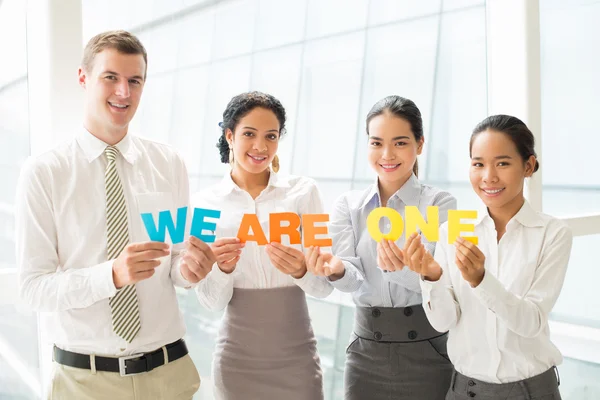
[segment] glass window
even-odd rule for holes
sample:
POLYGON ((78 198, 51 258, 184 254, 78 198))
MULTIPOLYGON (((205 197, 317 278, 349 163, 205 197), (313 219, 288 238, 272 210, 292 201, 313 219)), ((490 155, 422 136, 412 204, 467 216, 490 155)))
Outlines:
POLYGON ((540 5, 542 104, 542 151, 541 166, 543 173, 543 206, 546 213, 565 217, 580 213, 600 212, 600 179, 597 162, 597 150, 600 145, 600 137, 597 133, 600 122, 600 115, 597 111, 600 88, 600 54, 590 49, 597 49, 600 27, 597 22, 600 17, 600 0, 575 0, 567 2, 555 0, 541 0, 540 5))
MULTIPOLYGON (((15 193, 20 169, 29 154, 29 128, 27 54, 26 3, 16 0, 5 0, 0 3, 0 47, 5 56, 0 63, 0 180, 3 184, 0 188, 0 278, 2 286, 9 285, 15 288, 16 278, 14 227, 14 209, 15 193)), ((0 398, 19 399, 35 399, 41 397, 41 390, 37 343, 37 320, 34 314, 25 312, 15 307, 16 293, 7 294, 5 290, 0 293, 0 398)))
POLYGON ((595 285, 600 277, 594 264, 596 259, 593 253, 593 249, 600 245, 600 234, 575 237, 566 277, 560 296, 552 312, 552 319, 575 324, 600 328, 600 297, 596 295, 597 289, 595 285))

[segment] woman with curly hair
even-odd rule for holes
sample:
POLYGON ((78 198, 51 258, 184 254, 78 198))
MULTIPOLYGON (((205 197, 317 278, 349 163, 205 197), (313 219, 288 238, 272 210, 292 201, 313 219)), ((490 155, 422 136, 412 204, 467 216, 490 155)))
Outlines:
MULTIPOLYGON (((200 304, 211 310, 226 310, 219 333, 213 361, 213 376, 216 398, 229 400, 252 399, 319 400, 323 398, 321 367, 304 293, 317 297, 327 297, 333 289, 325 279, 308 273, 302 246, 290 244, 288 236, 282 236, 281 243, 273 242, 263 246, 254 241, 241 242, 236 236, 244 214, 256 214, 266 239, 270 237, 269 215, 278 212, 292 212, 299 215, 323 213, 323 207, 317 186, 312 179, 294 176, 279 176, 278 144, 285 131, 286 113, 281 103, 271 95, 257 92, 239 94, 231 99, 223 114, 222 133, 217 145, 223 163, 231 164, 231 169, 219 183, 197 194, 193 199, 194 206, 221 210, 212 248, 218 260, 211 272, 199 284, 196 289, 200 304)), ((261 232, 257 228, 251 235, 260 236, 261 232)))

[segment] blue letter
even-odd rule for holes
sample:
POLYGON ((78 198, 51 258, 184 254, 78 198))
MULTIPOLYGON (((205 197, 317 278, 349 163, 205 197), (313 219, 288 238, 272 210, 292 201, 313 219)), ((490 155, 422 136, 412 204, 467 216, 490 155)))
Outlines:
POLYGON ((165 231, 168 230, 173 244, 184 242, 185 227, 186 223, 187 207, 182 207, 177 209, 177 226, 174 225, 170 210, 159 211, 158 226, 156 226, 153 217, 152 213, 145 213, 141 214, 146 230, 151 241, 156 241, 165 242, 165 231))
POLYGON ((204 220, 207 217, 219 219, 220 217, 221 211, 215 210, 198 208, 194 208, 194 212, 191 226, 190 235, 194 236, 198 238, 206 243, 213 243, 215 240, 216 223, 208 222, 204 220), (203 235, 202 232, 204 230, 212 231, 214 235, 203 235))

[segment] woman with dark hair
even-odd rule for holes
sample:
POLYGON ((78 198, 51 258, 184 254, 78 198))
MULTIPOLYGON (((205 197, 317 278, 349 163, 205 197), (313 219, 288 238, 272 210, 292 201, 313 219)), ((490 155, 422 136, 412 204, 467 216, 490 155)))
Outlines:
MULTIPOLYGON (((218 337, 213 363, 213 376, 216 398, 228 400, 253 399, 317 400, 323 398, 322 371, 305 299, 305 292, 316 297, 327 297, 333 289, 326 280, 308 273, 302 246, 289 244, 289 236, 283 236, 280 244, 273 242, 263 247, 252 241, 242 243, 236 237, 244 214, 256 214, 266 239, 270 237, 269 220, 270 213, 291 212, 301 215, 323 213, 323 208, 318 189, 313 180, 296 176, 283 177, 278 175, 279 163, 277 153, 279 141, 285 132, 286 113, 280 102, 271 95, 258 92, 249 92, 233 97, 224 111, 221 125, 222 133, 217 146, 221 154, 221 162, 231 164, 231 169, 218 184, 196 195, 193 200, 194 206, 220 210, 221 216, 217 223, 215 242, 211 246, 217 260, 210 273, 199 284, 196 289, 199 302, 210 311, 226 309, 218 337)), ((252 235, 259 236, 260 232, 253 231, 252 235)))
POLYGON ((438 246, 435 255, 430 254, 415 234, 405 244, 404 255, 411 269, 422 276, 421 284, 425 311, 434 328, 449 331, 448 352, 455 368, 446 400, 481 399, 547 400, 560 399, 555 365, 562 361, 562 356, 549 337, 548 316, 558 297, 563 284, 572 244, 572 233, 564 222, 534 210, 523 196, 524 181, 540 168, 534 149, 534 136, 523 122, 513 116, 495 115, 485 119, 475 128, 470 141, 470 179, 473 189, 484 204, 474 225, 479 244, 460 238, 453 244, 448 244, 448 225, 441 226, 438 246))
MULTIPOLYGON (((392 207, 404 217, 405 206, 416 206, 424 216, 428 206, 439 206, 440 222, 447 220, 447 210, 456 208, 456 201, 448 192, 418 182, 417 156, 422 152, 424 141, 421 113, 413 101, 397 96, 388 96, 375 104, 367 115, 368 155, 369 163, 377 175, 376 181, 365 190, 346 193, 336 201, 330 226, 333 242, 333 254, 322 252, 317 248, 308 250, 307 261, 310 271, 317 275, 327 276, 333 286, 344 292, 351 293, 356 306, 354 328, 347 354, 345 373, 345 398, 350 400, 417 399, 437 400, 443 399, 450 381, 452 366, 446 355, 446 332, 433 330, 423 311, 418 275, 405 266, 405 260, 401 253, 404 236, 395 241, 383 240, 378 244, 371 237, 366 226, 367 216, 377 207, 392 207)), ((380 230, 387 233, 390 229, 389 220, 380 219, 380 230)), ((427 248, 433 253, 436 243, 426 243, 427 248)))

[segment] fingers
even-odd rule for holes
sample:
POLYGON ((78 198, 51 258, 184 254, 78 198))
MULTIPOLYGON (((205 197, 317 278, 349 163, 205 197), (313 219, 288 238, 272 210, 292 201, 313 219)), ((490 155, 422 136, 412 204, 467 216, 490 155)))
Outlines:
POLYGON ((471 254, 469 250, 465 248, 460 246, 456 246, 455 257, 456 258, 458 263, 460 263, 460 266, 464 268, 469 269, 473 268, 473 263, 467 254, 471 254))
POLYGON ((386 255, 387 259, 389 259, 391 264, 389 267, 392 267, 393 270, 401 270, 404 266, 403 262, 396 254, 392 248, 392 245, 397 248, 397 246, 392 242, 388 240, 382 240, 382 247, 386 255))
POLYGON ((197 246, 191 242, 186 243, 186 249, 185 256, 190 256, 199 264, 208 264, 212 265, 216 261, 216 257, 211 248, 205 243, 200 241, 203 246, 197 246))
POLYGON ((296 249, 292 249, 297 253, 293 253, 284 249, 287 246, 283 246, 277 243, 270 243, 265 246, 265 249, 268 255, 273 254, 279 258, 285 260, 291 264, 296 262, 304 258, 304 254, 296 249))
POLYGON ((185 280, 191 283, 196 283, 199 281, 197 276, 193 273, 190 270, 185 261, 182 261, 180 266, 180 270, 181 274, 185 280))
POLYGON ((137 262, 130 267, 130 270, 132 274, 136 274, 146 272, 152 270, 153 270, 159 266, 160 266, 161 262, 160 260, 149 260, 145 261, 137 262))
POLYGON ((235 237, 224 237, 226 238, 222 238, 216 239, 214 243, 211 244, 214 246, 220 247, 222 246, 232 244, 242 244, 241 240, 239 238, 235 237))
POLYGON ((269 249, 268 244, 266 247, 266 251, 268 255, 274 266, 276 266, 278 269, 287 271, 286 273, 293 271, 293 266, 289 259, 291 257, 286 253, 282 252, 277 249, 273 248, 269 249))
POLYGON ((133 252, 141 252, 149 250, 159 250, 157 251, 165 250, 169 251, 170 245, 166 243, 162 242, 152 241, 147 242, 133 243, 126 246, 126 248, 133 252))
POLYGON ((483 262, 485 261, 485 256, 478 246, 467 240, 461 237, 458 237, 456 243, 462 247, 464 247, 468 249, 475 257, 474 261, 477 260, 483 262))
POLYGON ((395 258, 397 258, 399 262, 403 265, 405 265, 404 258, 403 250, 398 247, 395 242, 391 241, 388 241, 389 248, 392 252, 395 258))
POLYGON ((150 269, 142 272, 138 272, 135 277, 134 282, 134 283, 143 280, 147 279, 153 276, 155 272, 155 269, 150 269))
POLYGON ((206 257, 212 260, 213 262, 217 260, 210 246, 201 240, 193 236, 190 236, 186 244, 186 247, 188 251, 195 248, 200 251, 195 254, 200 252, 205 253, 206 257))
POLYGON ((235 244, 226 244, 224 245, 211 247, 214 253, 217 257, 221 254, 235 252, 239 251, 240 253, 243 247, 245 247, 245 243, 239 243, 235 244))
POLYGON ((310 247, 307 252, 306 257, 305 255, 306 260, 307 268, 310 272, 316 275, 316 268, 315 268, 319 254, 319 248, 317 247, 310 247))
POLYGON ((168 250, 146 250, 138 252, 133 253, 126 257, 126 262, 131 264, 136 263, 153 260, 157 260, 158 259, 169 255, 170 251, 168 250))
POLYGON ((200 263, 193 258, 186 254, 184 255, 182 264, 186 266, 189 271, 197 278, 191 282, 196 282, 202 279, 210 272, 212 268, 212 264, 205 263, 203 264, 200 263))
POLYGON ((225 268, 229 270, 233 269, 236 265, 239 260, 240 260, 240 256, 239 256, 234 257, 234 258, 224 262, 220 263, 220 266, 225 268))
POLYGON ((377 251, 379 255, 381 262, 379 266, 383 269, 390 271, 393 271, 394 269, 392 261, 388 257, 383 244, 383 239, 382 241, 378 243, 378 247, 377 251))
POLYGON ((326 273, 325 269, 325 265, 326 263, 325 259, 322 255, 318 255, 320 256, 318 257, 315 269, 316 270, 318 275, 321 276, 328 276, 326 273))
POLYGON ((302 252, 292 247, 282 245, 282 244, 276 242, 272 242, 267 245, 267 248, 271 247, 283 253, 286 253, 287 255, 296 259, 302 258, 304 255, 302 252))

